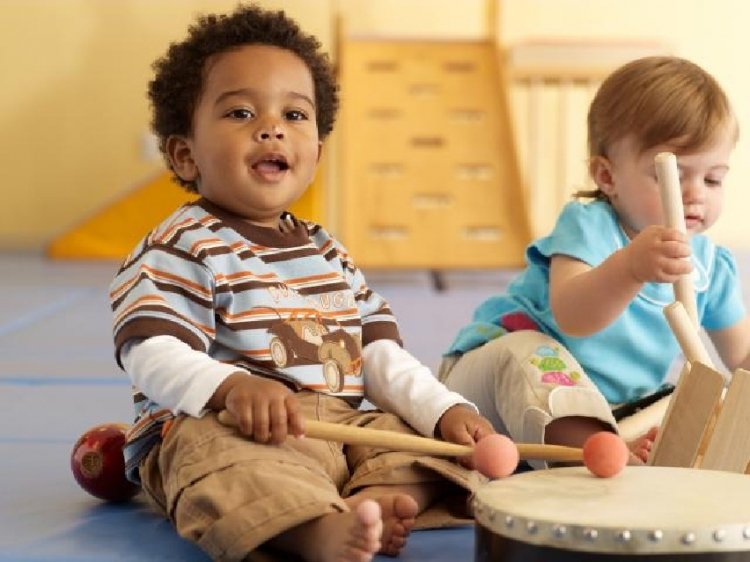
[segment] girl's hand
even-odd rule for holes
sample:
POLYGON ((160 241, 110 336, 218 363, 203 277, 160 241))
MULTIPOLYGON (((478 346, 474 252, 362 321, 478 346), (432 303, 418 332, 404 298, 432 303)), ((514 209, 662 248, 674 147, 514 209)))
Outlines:
POLYGON ((690 273, 692 269, 692 264, 688 258, 691 254, 691 249, 686 235, 680 231, 659 225, 651 225, 642 230, 630 243, 625 249, 628 257, 628 268, 630 273, 637 282, 642 283, 650 282, 673 283, 682 275, 690 273))
MULTIPOLYGON (((472 446, 485 436, 496 432, 488 420, 477 414, 472 408, 459 404, 453 406, 444 412, 438 423, 439 437, 450 442, 472 446)), ((459 459, 459 464, 473 470, 474 464, 470 456, 459 459)))
POLYGON ((235 377, 233 374, 224 398, 224 407, 236 418, 239 431, 259 443, 278 444, 284 442, 288 435, 300 436, 304 435, 304 423, 295 394, 280 382, 250 374, 235 377))

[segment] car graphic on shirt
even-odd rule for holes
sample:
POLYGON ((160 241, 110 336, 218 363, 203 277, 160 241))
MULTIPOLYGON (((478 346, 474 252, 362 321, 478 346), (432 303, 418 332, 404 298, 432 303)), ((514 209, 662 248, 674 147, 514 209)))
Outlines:
POLYGON ((325 381, 331 392, 342 392, 346 375, 361 376, 361 345, 358 339, 340 327, 332 331, 324 324, 320 314, 311 311, 303 314, 293 314, 287 318, 280 318, 267 329, 272 336, 269 343, 270 355, 275 365, 280 368, 299 365, 321 364, 325 381))

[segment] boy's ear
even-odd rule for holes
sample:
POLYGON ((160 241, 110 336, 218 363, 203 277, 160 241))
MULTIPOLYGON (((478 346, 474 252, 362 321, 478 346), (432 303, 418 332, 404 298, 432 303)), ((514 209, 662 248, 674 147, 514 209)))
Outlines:
POLYGON ((188 138, 178 135, 172 135, 167 138, 165 145, 167 155, 174 171, 182 180, 190 182, 196 180, 200 174, 192 155, 192 144, 188 138))
POLYGON ((603 156, 593 156, 589 162, 589 172, 592 179, 598 188, 607 195, 609 196, 613 195, 614 189, 614 182, 612 166, 609 160, 603 156))

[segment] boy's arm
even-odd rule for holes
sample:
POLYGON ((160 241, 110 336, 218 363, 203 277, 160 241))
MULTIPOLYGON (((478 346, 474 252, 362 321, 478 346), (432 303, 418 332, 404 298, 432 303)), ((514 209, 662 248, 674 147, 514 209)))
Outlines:
POLYGON ((229 364, 222 363, 199 351, 195 350, 177 338, 170 336, 155 336, 147 339, 126 344, 121 351, 122 364, 136 387, 154 401, 176 413, 185 413, 199 418, 209 410, 227 409, 235 416, 240 431, 261 443, 282 443, 288 434, 303 435, 304 424, 293 392, 283 384, 275 380, 253 374, 229 364))
POLYGON ((745 316, 741 321, 727 328, 719 330, 708 331, 709 336, 725 366, 731 371, 740 368, 750 371, 750 316, 745 316))
POLYGON ((434 437, 439 419, 452 406, 463 404, 476 411, 475 407, 460 395, 447 389, 432 373, 428 368, 392 340, 381 339, 368 344, 363 350, 362 354, 364 370, 365 397, 382 410, 396 414, 424 436, 434 437))
POLYGON ((236 366, 222 363, 193 348, 174 336, 163 335, 140 340, 132 340, 123 345, 120 355, 121 362, 135 387, 161 406, 175 413, 184 413, 197 417, 201 416, 209 406, 209 401, 225 380, 235 373, 241 372, 236 366))
POLYGON ((626 246, 616 251, 595 268, 581 261, 564 255, 552 255, 550 267, 550 306, 556 321, 562 331, 571 336, 583 337, 604 329, 616 319, 638 293, 645 282, 656 282, 673 283, 679 276, 692 270, 691 263, 683 258, 690 256, 690 247, 682 233, 661 226, 653 225, 644 229, 626 246))

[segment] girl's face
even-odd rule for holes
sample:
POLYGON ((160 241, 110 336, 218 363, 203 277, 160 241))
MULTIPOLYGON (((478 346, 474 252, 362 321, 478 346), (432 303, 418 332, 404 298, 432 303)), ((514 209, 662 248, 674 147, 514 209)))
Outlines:
POLYGON ((193 132, 188 138, 170 137, 167 146, 175 169, 185 180, 196 180, 200 194, 214 203, 243 217, 250 222, 261 226, 278 227, 279 215, 301 196, 313 179, 320 154, 321 145, 317 131, 314 86, 310 70, 298 56, 288 50, 266 45, 248 45, 220 54, 206 63, 203 91, 193 115, 193 132))
POLYGON ((719 217, 722 208, 724 179, 729 169, 729 158, 735 144, 733 135, 727 134, 721 136, 715 141, 697 150, 686 152, 680 150, 677 143, 669 142, 639 152, 635 138, 630 135, 614 143, 609 151, 609 157, 596 157, 592 162, 592 175, 599 188, 608 195, 626 233, 632 238, 645 227, 654 224, 664 224, 660 194, 653 158, 660 152, 673 152, 677 157, 686 227, 689 234, 702 232, 709 228, 719 217))

